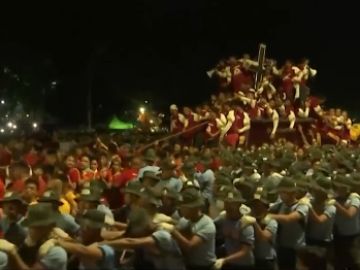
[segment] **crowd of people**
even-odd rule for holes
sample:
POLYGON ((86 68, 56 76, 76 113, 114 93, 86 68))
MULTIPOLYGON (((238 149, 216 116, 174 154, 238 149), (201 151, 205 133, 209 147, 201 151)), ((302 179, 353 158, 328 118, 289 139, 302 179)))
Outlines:
MULTIPOLYGON (((127 269, 229 270, 234 269, 284 270, 305 269, 360 269, 360 150, 350 139, 351 121, 346 111, 323 108, 321 99, 311 96, 307 81, 316 75, 316 70, 310 67, 308 60, 301 61, 299 66, 287 61, 281 69, 277 69, 275 60, 266 60, 263 68, 245 54, 241 59, 232 58, 219 64, 207 74, 218 81, 219 94, 211 97, 211 103, 195 108, 184 107, 181 113, 176 105, 171 105, 171 132, 177 135, 142 146, 109 135, 61 139, 54 137, 11 138, 0 143, 0 270, 127 269), (272 142, 256 146, 247 144, 251 123, 257 119, 268 119, 272 124, 269 134, 272 142), (304 144, 298 145, 278 136, 279 122, 283 117, 289 130, 295 130, 301 134, 304 144), (300 118, 312 119, 310 132, 304 134, 300 118), (199 145, 193 142, 199 137, 203 143, 199 145)), ((134 137, 130 133, 128 141, 134 141, 134 137)))
POLYGON ((353 123, 346 110, 337 109, 326 109, 323 105, 325 99, 311 95, 308 81, 316 76, 317 71, 309 66, 309 59, 304 59, 297 64, 289 60, 279 69, 275 60, 266 59, 264 66, 260 68, 258 62, 250 59, 249 55, 245 55, 240 59, 232 57, 225 61, 220 61, 213 70, 208 71, 208 75, 218 82, 218 95, 213 95, 209 103, 197 107, 193 110, 185 106, 181 111, 175 104, 170 107, 171 115, 171 125, 170 130, 174 133, 183 132, 182 138, 184 143, 191 145, 196 137, 202 137, 204 142, 210 144, 221 143, 235 147, 246 144, 252 121, 260 119, 268 119, 273 123, 268 135, 271 139, 278 137, 279 121, 283 120, 288 122, 288 130, 300 133, 305 144, 310 144, 314 141, 318 142, 325 141, 336 144, 346 144, 352 142, 350 134, 353 123), (313 119, 310 132, 303 132, 300 119, 313 119), (204 126, 198 127, 203 122, 204 126))
POLYGON ((198 148, 163 142, 139 154, 134 147, 110 140, 105 143, 98 138, 86 143, 77 142, 71 148, 63 147, 63 142, 35 140, 13 140, 0 146, 1 175, 0 188, 0 269, 206 269, 326 269, 331 266, 335 269, 358 269, 360 224, 360 151, 356 146, 348 145, 298 146, 281 139, 258 147, 253 146, 246 149, 219 146, 198 148))

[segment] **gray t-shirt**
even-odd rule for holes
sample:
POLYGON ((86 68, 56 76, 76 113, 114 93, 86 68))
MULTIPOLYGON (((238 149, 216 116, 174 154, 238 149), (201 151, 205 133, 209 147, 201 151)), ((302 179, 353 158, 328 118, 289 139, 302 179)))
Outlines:
POLYGON ((190 250, 186 252, 185 256, 186 264, 192 266, 196 267, 197 266, 201 267, 210 266, 214 264, 216 260, 215 249, 216 228, 212 219, 206 215, 203 215, 195 224, 185 218, 181 218, 177 226, 180 231, 185 231, 189 230, 189 232, 202 238, 203 242, 199 246, 195 247, 190 250))
POLYGON ((255 254, 255 258, 258 260, 273 260, 276 258, 276 254, 275 245, 278 227, 278 222, 272 219, 265 225, 264 229, 268 231, 272 234, 272 238, 271 241, 266 241, 259 239, 258 239, 255 234, 255 248, 254 252, 255 254))
POLYGON ((301 220, 293 223, 281 224, 278 225, 277 245, 280 247, 289 248, 297 248, 301 247, 305 245, 305 232, 308 214, 309 208, 305 205, 297 203, 289 207, 289 206, 281 202, 273 205, 270 209, 270 213, 283 214, 289 214, 296 211, 302 216, 301 220))
POLYGON ((160 252, 158 254, 154 253, 150 253, 149 255, 156 269, 162 270, 167 269, 184 270, 186 269, 184 261, 181 250, 176 241, 172 238, 171 234, 164 230, 160 230, 153 233, 152 236, 155 241, 160 252))
MULTIPOLYGON (((233 254, 239 252, 243 245, 247 245, 253 248, 255 239, 253 226, 248 226, 242 229, 241 228, 241 224, 240 220, 232 220, 225 218, 216 221, 218 228, 221 228, 224 239, 224 246, 226 251, 226 255, 228 256, 233 254)), ((254 255, 252 251, 245 256, 241 258, 236 261, 231 262, 232 265, 245 266, 250 266, 254 265, 254 255)))
POLYGON ((354 217, 350 218, 344 216, 339 213, 336 214, 335 221, 335 225, 338 232, 341 236, 351 236, 356 235, 360 233, 360 217, 359 213, 360 201, 358 198, 349 196, 349 197, 343 205, 343 206, 348 207, 352 206, 358 209, 357 213, 354 217))
POLYGON ((48 270, 66 270, 67 268, 67 264, 68 260, 67 259, 67 255, 66 251, 62 248, 58 246, 56 246, 51 248, 48 252, 40 261, 41 264, 48 270))
POLYGON ((157 187, 162 190, 163 188, 167 188, 174 191, 179 192, 182 190, 183 184, 181 180, 173 177, 168 180, 162 180, 158 182, 157 187))
POLYGON ((306 234, 307 238, 313 240, 331 242, 333 239, 333 227, 335 219, 336 211, 336 207, 327 205, 328 206, 324 206, 323 213, 321 213, 325 215, 329 218, 323 223, 317 223, 309 219, 309 221, 307 225, 307 229, 306 234))
POLYGON ((203 173, 199 175, 197 179, 200 186, 200 189, 202 193, 204 198, 209 200, 210 201, 212 200, 213 186, 213 185, 215 181, 215 175, 214 173, 210 168, 203 173))
POLYGON ((80 228, 79 224, 77 224, 73 216, 72 216, 68 214, 59 214, 57 221, 57 227, 58 227, 67 233, 71 235, 76 235, 80 228))
POLYGON ((8 255, 5 253, 0 251, 0 270, 6 270, 8 265, 8 255))
POLYGON ((99 269, 110 270, 116 270, 115 263, 115 252, 113 248, 107 245, 99 245, 100 250, 101 249, 103 256, 101 260, 96 262, 81 262, 79 268, 81 270, 95 270, 99 269))

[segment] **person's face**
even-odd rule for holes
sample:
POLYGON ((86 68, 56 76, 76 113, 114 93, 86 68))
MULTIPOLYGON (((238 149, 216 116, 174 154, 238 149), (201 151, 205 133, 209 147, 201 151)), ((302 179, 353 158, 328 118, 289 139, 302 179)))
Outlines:
POLYGON ((162 199, 162 203, 165 208, 172 208, 175 204, 174 200, 166 196, 163 196, 162 199))
POLYGON ((81 158, 81 160, 80 164, 81 168, 82 169, 84 170, 89 168, 90 166, 90 161, 88 157, 85 156, 81 158))
POLYGON ((334 190, 338 197, 343 197, 347 196, 349 192, 348 193, 348 188, 344 187, 341 187, 335 186, 334 190))
POLYGON ((106 167, 108 164, 108 160, 106 156, 101 156, 100 161, 102 167, 106 167))
POLYGON ((199 213, 199 209, 197 208, 193 208, 181 206, 180 208, 180 212, 183 217, 189 220, 195 219, 193 218, 199 213))
POLYGON ((13 220, 17 218, 20 213, 20 207, 19 203, 15 202, 6 202, 4 203, 3 204, 3 211, 6 216, 10 219, 13 220))
POLYGON ((91 170, 96 171, 98 168, 98 164, 97 160, 92 160, 91 163, 91 170))
POLYGON ((240 217, 240 213, 239 209, 241 205, 241 203, 239 202, 226 202, 225 200, 224 204, 224 208, 226 211, 228 217, 233 218, 238 218, 240 217))
POLYGON ((35 242, 39 242, 46 239, 49 235, 51 232, 53 228, 52 224, 51 226, 39 226, 29 227, 28 233, 29 233, 30 238, 34 240, 35 242))
POLYGON ((170 112, 172 116, 176 116, 178 114, 178 110, 176 110, 172 109, 171 111, 170 109, 170 112))
POLYGON ((296 195, 296 193, 295 192, 283 191, 279 191, 279 196, 282 201, 286 204, 287 203, 291 203, 294 199, 296 195))
POLYGON ((146 188, 154 187, 157 183, 157 181, 151 178, 146 177, 144 178, 143 179, 142 185, 146 188))
POLYGON ((38 192, 37 187, 35 184, 31 183, 32 184, 27 184, 24 191, 24 197, 30 199, 36 198, 38 196, 38 192))
POLYGON ((112 168, 114 172, 119 172, 121 168, 120 165, 120 163, 116 161, 114 161, 112 165, 112 168))
POLYGON ((336 109, 336 112, 335 113, 337 117, 341 116, 342 112, 341 109, 336 109))
POLYGON ((69 156, 67 157, 65 162, 67 167, 70 168, 76 167, 75 166, 75 160, 73 156, 69 156))
POLYGON ((255 200, 251 205, 251 209, 253 214, 254 214, 255 218, 261 218, 265 216, 267 212, 267 205, 266 205, 260 201, 259 200, 255 200))
POLYGON ((92 244, 94 239, 97 237, 94 237, 100 235, 100 230, 96 229, 93 229, 85 225, 81 225, 80 233, 83 244, 92 244))
POLYGON ((327 198, 327 194, 324 193, 318 190, 310 190, 311 193, 314 197, 316 201, 325 201, 327 198))
POLYGON ((164 169, 161 175, 161 178, 164 180, 166 180, 172 177, 173 175, 173 170, 167 169, 165 171, 164 169))

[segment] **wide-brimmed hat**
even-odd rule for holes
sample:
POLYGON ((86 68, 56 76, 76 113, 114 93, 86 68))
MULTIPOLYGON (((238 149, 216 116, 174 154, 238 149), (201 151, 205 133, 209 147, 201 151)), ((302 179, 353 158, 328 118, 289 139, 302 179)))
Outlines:
POLYGON ((174 161, 170 159, 167 158, 162 161, 161 160, 160 167, 162 170, 163 171, 170 170, 174 170, 176 167, 176 165, 174 161))
POLYGON ((124 193, 131 194, 139 197, 141 196, 141 192, 140 191, 143 187, 139 181, 129 181, 124 189, 124 193))
POLYGON ((259 201, 263 203, 264 204, 268 205, 273 201, 272 198, 272 194, 269 194, 268 190, 265 189, 261 187, 259 187, 254 194, 253 200, 249 203, 253 203, 255 201, 259 201))
POLYGON ((358 187, 360 186, 360 174, 359 172, 355 172, 351 174, 350 182, 353 186, 358 187))
POLYGON ((29 206, 27 215, 23 220, 21 223, 22 226, 27 227, 47 226, 49 225, 56 224, 58 220, 58 216, 56 212, 54 211, 51 203, 48 203, 42 202, 29 206))
POLYGON ((19 203, 23 205, 27 205, 27 203, 22 199, 21 195, 15 192, 9 191, 5 193, 4 198, 0 200, 0 207, 3 203, 7 203, 14 202, 19 203))
POLYGON ((181 200, 179 201, 179 205, 183 207, 193 208, 202 207, 203 207, 205 203, 203 198, 198 190, 194 189, 188 189, 182 192, 181 193, 181 200))
POLYGON ((221 200, 225 202, 232 202, 241 203, 245 203, 246 201, 242 196, 240 192, 234 188, 229 186, 226 186, 224 190, 223 189, 221 196, 222 194, 221 200))
POLYGON ((195 179, 191 179, 189 180, 188 180, 184 183, 181 191, 184 191, 188 189, 193 189, 200 190, 200 186, 197 180, 195 179))
POLYGON ((155 173, 157 172, 151 171, 146 171, 142 174, 144 175, 138 180, 142 181, 146 178, 148 178, 158 182, 161 181, 160 177, 155 173))
POLYGON ((325 177, 317 177, 319 178, 315 179, 310 187, 311 187, 311 189, 323 192, 324 193, 329 195, 329 196, 334 194, 332 187, 332 181, 329 179, 325 177))
POLYGON ((43 195, 38 200, 38 202, 49 203, 54 203, 60 206, 64 204, 63 203, 60 199, 60 195, 57 193, 51 190, 48 190, 43 193, 43 195))
POLYGON ((153 149, 148 149, 145 153, 143 157, 143 160, 147 161, 154 162, 157 160, 157 156, 155 150, 153 149))
POLYGON ((196 171, 195 169, 196 165, 195 162, 191 161, 187 161, 182 165, 181 170, 182 172, 187 175, 194 175, 196 171))
POLYGON ((346 177, 345 175, 336 175, 336 177, 334 178, 332 182, 335 187, 340 187, 341 189, 341 187, 350 189, 351 185, 351 182, 350 177, 346 177))
POLYGON ((82 226, 86 226, 93 229, 100 229, 104 227, 105 225, 105 219, 106 215, 104 212, 94 209, 89 209, 80 217, 79 221, 82 226))
POLYGON ((251 189, 252 190, 256 189, 255 188, 255 184, 253 180, 249 178, 243 177, 238 178, 234 179, 233 184, 235 186, 245 186, 251 189))
POLYGON ((97 192, 95 192, 90 189, 82 189, 79 195, 76 199, 78 201, 96 202, 100 202, 101 198, 100 194, 97 192))
POLYGON ((286 191, 290 192, 297 191, 297 186, 295 181, 291 178, 287 177, 283 177, 280 182, 278 186, 277 187, 278 192, 281 191, 286 191))
POLYGON ((162 205, 161 196, 160 192, 155 188, 141 188, 140 191, 140 197, 145 200, 148 204, 155 205, 153 206, 159 207, 162 205))

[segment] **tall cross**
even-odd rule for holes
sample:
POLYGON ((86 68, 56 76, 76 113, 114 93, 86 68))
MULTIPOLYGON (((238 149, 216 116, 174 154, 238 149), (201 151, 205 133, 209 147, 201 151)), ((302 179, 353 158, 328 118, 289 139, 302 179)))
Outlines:
POLYGON ((265 61, 266 45, 264 44, 260 44, 259 47, 258 58, 257 62, 257 66, 255 76, 255 91, 256 89, 257 91, 260 86, 263 79, 263 75, 265 70, 264 64, 265 66, 265 61))

